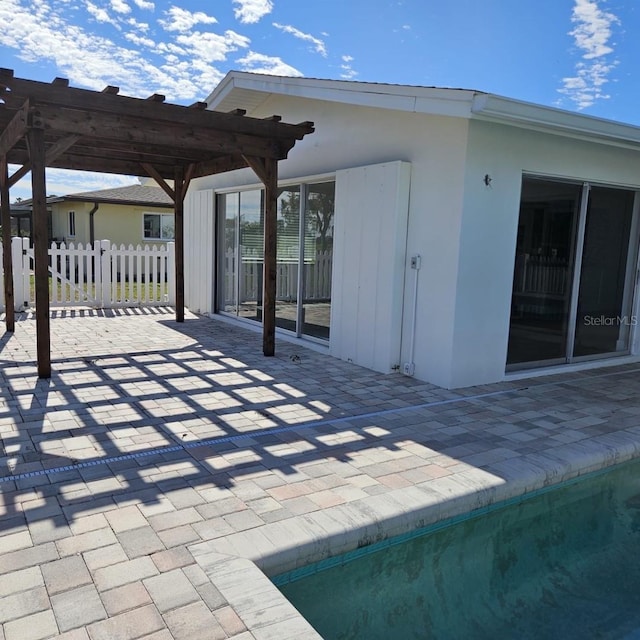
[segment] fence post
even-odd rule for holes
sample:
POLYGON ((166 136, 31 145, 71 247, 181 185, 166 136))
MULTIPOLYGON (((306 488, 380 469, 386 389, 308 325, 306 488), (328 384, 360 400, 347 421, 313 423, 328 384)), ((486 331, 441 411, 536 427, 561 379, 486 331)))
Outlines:
POLYGON ((21 311, 24 307, 24 302, 29 300, 28 293, 25 298, 24 286, 23 267, 23 258, 22 254, 23 244, 21 237, 13 237, 11 242, 12 258, 13 283, 14 289, 14 303, 15 311, 21 311))
POLYGON ((176 293, 175 262, 175 242, 168 242, 166 246, 167 252, 167 267, 168 289, 168 302, 169 306, 175 306, 176 293))
POLYGON ((91 270, 92 274, 91 280, 93 283, 95 304, 97 308, 102 308, 103 304, 102 305, 101 270, 101 241, 94 241, 92 249, 92 256, 88 259, 92 260, 91 270))
POLYGON ((101 289, 100 296, 101 306, 104 308, 110 308, 112 303, 111 288, 111 263, 112 259, 111 252, 111 244, 109 240, 103 240, 99 242, 100 256, 100 273, 101 289))

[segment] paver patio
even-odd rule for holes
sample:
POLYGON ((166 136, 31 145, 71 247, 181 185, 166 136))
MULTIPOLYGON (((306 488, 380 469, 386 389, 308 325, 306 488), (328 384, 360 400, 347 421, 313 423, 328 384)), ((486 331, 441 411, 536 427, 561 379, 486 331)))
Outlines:
POLYGON ((271 575, 597 468, 640 454, 640 364, 610 367, 450 392, 397 374, 383 376, 280 339, 275 359, 261 357, 260 335, 222 322, 188 315, 185 324, 176 324, 169 309, 105 311, 75 310, 52 312, 52 379, 37 380, 35 361, 35 320, 27 313, 18 320, 15 335, 0 339, 0 441, 0 640, 36 640, 58 636, 67 640, 250 638, 304 639, 318 637, 256 567, 271 575))

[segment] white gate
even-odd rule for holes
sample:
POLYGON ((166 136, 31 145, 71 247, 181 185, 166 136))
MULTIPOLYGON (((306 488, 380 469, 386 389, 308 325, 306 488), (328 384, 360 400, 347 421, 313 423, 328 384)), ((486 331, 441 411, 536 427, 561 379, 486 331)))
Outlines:
MULTIPOLYGON (((107 239, 90 245, 58 244, 54 242, 49 249, 49 299, 52 307, 87 306, 99 308, 128 307, 146 305, 175 305, 175 245, 171 242, 161 246, 136 246, 112 245, 107 239)), ((18 311, 35 305, 33 264, 35 256, 27 238, 12 238, 12 256, 15 306, 18 311)), ((0 284, 0 306, 4 303, 3 284, 0 284)), ((0 274, 2 271, 2 263, 0 258, 0 274)))

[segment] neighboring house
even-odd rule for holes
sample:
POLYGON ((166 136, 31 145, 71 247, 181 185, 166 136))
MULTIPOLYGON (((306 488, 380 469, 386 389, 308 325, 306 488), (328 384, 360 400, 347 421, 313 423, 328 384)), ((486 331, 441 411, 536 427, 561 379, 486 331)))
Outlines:
MULTIPOLYGON (((582 367, 637 359, 640 352, 638 264, 640 165, 640 128, 474 91, 270 76, 231 71, 209 97, 209 108, 227 112, 243 108, 252 118, 277 114, 289 122, 314 120, 316 132, 297 144, 280 168, 277 325, 292 336, 322 344, 334 356, 384 372, 398 370, 448 388, 490 383, 559 366, 582 367)), ((262 187, 248 168, 192 181, 185 205, 186 301, 191 309, 254 323, 261 322, 262 187)))
MULTIPOLYGON (((32 211, 32 199, 22 199, 10 204, 11 232, 11 237, 29 237, 32 244, 33 242, 32 211)), ((51 208, 49 204, 47 208, 48 222, 48 230, 49 240, 52 236, 51 227, 51 208)))
POLYGON ((139 244, 152 243, 157 244, 174 239, 173 203, 161 188, 152 186, 134 185, 124 187, 78 193, 48 198, 52 213, 52 236, 57 242, 91 244, 97 240, 109 239, 112 243, 137 246, 139 244))

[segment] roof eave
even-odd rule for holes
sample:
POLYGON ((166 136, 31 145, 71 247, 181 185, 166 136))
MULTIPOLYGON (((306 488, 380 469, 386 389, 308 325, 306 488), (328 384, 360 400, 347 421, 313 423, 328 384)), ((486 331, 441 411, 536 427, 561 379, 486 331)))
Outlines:
POLYGON ((385 84, 280 76, 230 71, 209 96, 206 101, 210 110, 229 111, 235 108, 247 108, 243 104, 235 101, 233 94, 249 91, 264 95, 265 100, 270 94, 283 95, 360 106, 437 115, 447 115, 457 117, 470 117, 473 99, 477 92, 472 90, 385 84))
POLYGON ((52 202, 75 202, 92 203, 109 204, 125 206, 139 206, 161 208, 172 208, 173 204, 169 202, 165 203, 147 201, 123 200, 106 198, 86 197, 85 197, 71 195, 63 196, 52 202))
POLYGON ((604 142, 612 145, 637 149, 640 144, 640 127, 632 125, 564 110, 511 99, 489 94, 479 94, 475 97, 472 107, 471 119, 493 122, 534 130, 558 134, 578 139, 604 142))
POLYGON ((448 89, 367 83, 350 81, 287 77, 230 71, 207 99, 209 108, 215 110, 224 105, 230 108, 243 106, 234 104, 233 93, 253 91, 264 95, 264 99, 273 94, 292 96, 356 105, 437 115, 444 115, 491 122, 622 147, 637 149, 640 145, 640 127, 583 114, 466 89, 448 89))

